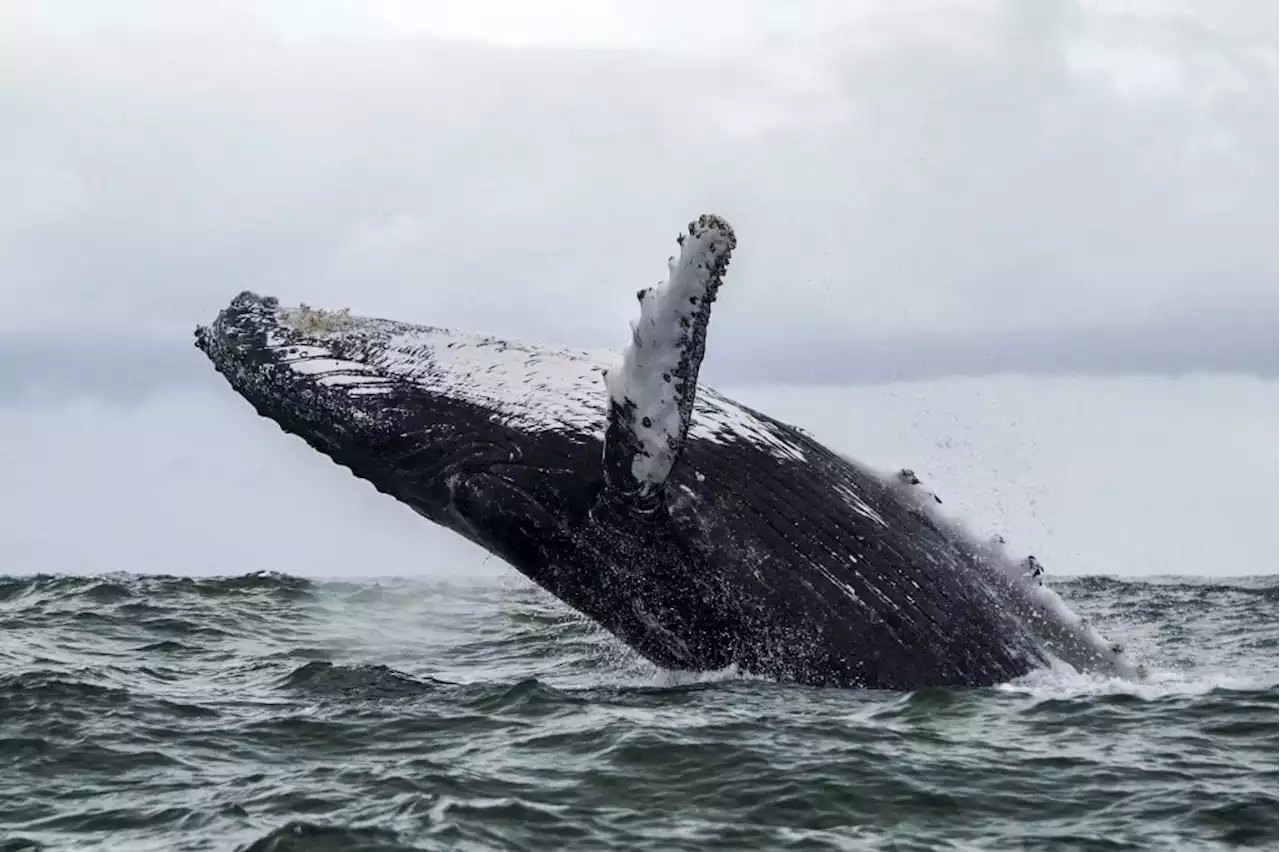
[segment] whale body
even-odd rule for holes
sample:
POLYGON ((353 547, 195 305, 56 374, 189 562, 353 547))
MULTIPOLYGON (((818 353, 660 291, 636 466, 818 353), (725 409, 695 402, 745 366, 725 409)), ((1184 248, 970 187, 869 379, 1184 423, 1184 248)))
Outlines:
POLYGON ((701 671, 737 666, 740 671, 809 685, 899 689, 997 684, 1057 662, 1125 675, 1138 671, 1123 652, 1067 607, 1032 571, 941 517, 911 471, 886 476, 828 449, 806 433, 697 384, 711 311, 737 238, 722 219, 704 215, 683 232, 668 282, 640 293, 641 313, 621 354, 540 345, 281 303, 246 291, 196 333, 196 344, 257 412, 424 517, 479 544, 662 668, 701 671))

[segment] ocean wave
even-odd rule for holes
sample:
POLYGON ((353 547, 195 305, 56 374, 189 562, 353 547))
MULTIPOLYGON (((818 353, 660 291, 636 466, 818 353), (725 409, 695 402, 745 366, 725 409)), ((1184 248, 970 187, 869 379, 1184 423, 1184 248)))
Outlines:
POLYGON ((0 715, 11 702, 23 701, 24 703, 65 701, 95 705, 123 703, 131 698, 128 690, 100 685, 90 681, 99 677, 99 673, 91 669, 80 669, 67 672, 43 669, 37 669, 8 675, 0 675, 0 715))
POLYGON ((1198 594, 1211 595, 1237 593, 1252 594, 1271 600, 1277 600, 1277 577, 1273 575, 1243 575, 1235 577, 1208 577, 1157 575, 1137 577, 1122 577, 1107 575, 1046 575, 1046 582, 1050 582, 1076 592, 1116 592, 1122 594, 1128 590, 1139 589, 1150 590, 1191 591, 1198 594))
POLYGON ((1012 694, 1023 694, 1038 698, 1103 698, 1115 696, 1151 701, 1180 696, 1201 696, 1216 693, 1247 693, 1276 696, 1277 680, 1275 674, 1259 676, 1234 673, 1206 673, 1198 675, 1158 670, 1140 680, 1081 673, 1066 667, 1038 669, 1015 681, 996 687, 1002 691, 1012 694))
POLYGON ((372 699, 417 695, 438 688, 439 684, 413 677, 382 665, 360 665, 352 666, 336 665, 331 662, 317 660, 306 663, 282 678, 281 687, 301 691, 312 695, 352 697, 372 699))
POLYGON ((272 830, 252 842, 237 848, 237 852, 417 852, 422 848, 401 842, 395 832, 374 828, 354 828, 342 826, 320 824, 296 820, 272 830))
POLYGON ((0 581, 0 802, 0 836, 54 849, 444 849, 549 847, 654 850, 722 848, 1091 848, 1228 848, 1276 843, 1275 578, 1175 582, 1094 578, 1055 581, 1060 592, 1141 652, 1149 676, 1132 682, 1050 667, 996 688, 888 692, 804 687, 724 672, 662 672, 530 584, 417 580, 317 581, 270 574, 204 579, 111 574, 97 577, 11 578, 0 581))
POLYGON ((27 596, 38 596, 53 599, 77 598, 99 603, 115 603, 137 598, 164 599, 171 596, 194 595, 205 597, 218 597, 248 594, 264 594, 282 597, 302 597, 312 593, 316 585, 315 581, 301 576, 271 571, 259 571, 238 575, 195 577, 155 574, 119 573, 103 575, 57 575, 41 574, 18 576, 0 575, 0 603, 27 596))
POLYGON ((473 684, 463 691, 465 706, 476 712, 493 714, 500 713, 533 716, 562 713, 573 705, 581 705, 585 701, 571 691, 557 689, 533 679, 525 679, 513 685, 487 685, 473 684))

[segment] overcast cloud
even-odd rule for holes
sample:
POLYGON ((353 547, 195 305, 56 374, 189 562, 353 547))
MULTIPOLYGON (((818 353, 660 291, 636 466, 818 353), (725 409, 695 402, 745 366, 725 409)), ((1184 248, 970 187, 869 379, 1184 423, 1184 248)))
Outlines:
POLYGON ((476 0, 451 4, 396 0, 62 0, 0 4, 0 505, 7 571, 293 572, 515 576, 477 548, 416 516, 252 413, 191 345, 191 332, 244 288, 325 307, 593 348, 625 344, 636 290, 660 279, 680 226, 701 212, 720 212, 736 226, 740 243, 714 317, 706 379, 878 468, 914 467, 978 533, 998 532, 1060 573, 1261 573, 1276 566, 1277 22, 1275 2, 835 2, 476 0), (1031 376, 958 379, 953 375, 1010 372, 1031 376))
MULTIPOLYGON (((1242 376, 1178 378, 989 377, 833 388, 792 386, 725 388, 743 402, 810 429, 822 441, 881 471, 911 466, 943 500, 943 508, 976 535, 1003 534, 1015 556, 1034 552, 1053 574, 1178 574, 1232 576, 1274 573, 1277 563, 1277 394, 1275 381, 1242 376)), ((423 519, 262 418, 209 371, 187 388, 169 388, 127 405, 89 399, 59 406, 0 407, 0 527, 4 531, 0 573, 128 571, 215 575, 271 570, 308 575, 386 575, 519 580, 515 571, 456 534, 423 519)))
POLYGON ((573 4, 468 3, 449 10, 404 2, 175 3, 6 4, 0 19, 0 399, 38 394, 140 397, 204 370, 188 335, 242 288, 357 312, 591 347, 623 344, 636 290, 661 278, 679 226, 702 211, 720 212, 738 228, 739 246, 714 321, 706 375, 714 381, 835 382, 1014 370, 1087 373, 1230 371, 1277 373, 1277 18, 1275 3, 1141 4, 986 2, 863 4, 573 4))

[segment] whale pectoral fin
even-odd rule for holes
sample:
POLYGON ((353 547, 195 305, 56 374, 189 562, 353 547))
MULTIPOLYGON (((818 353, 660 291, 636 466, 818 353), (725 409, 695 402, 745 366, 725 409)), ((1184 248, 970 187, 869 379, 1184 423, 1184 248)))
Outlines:
POLYGON ((668 281, 638 293, 641 309, 640 318, 631 324, 632 341, 625 351, 622 365, 609 371, 605 376, 609 402, 603 457, 605 487, 637 511, 651 512, 661 504, 663 487, 681 457, 693 412, 698 373, 704 354, 711 309, 737 241, 732 228, 718 216, 706 215, 689 224, 687 234, 679 235, 680 255, 670 261, 668 281))

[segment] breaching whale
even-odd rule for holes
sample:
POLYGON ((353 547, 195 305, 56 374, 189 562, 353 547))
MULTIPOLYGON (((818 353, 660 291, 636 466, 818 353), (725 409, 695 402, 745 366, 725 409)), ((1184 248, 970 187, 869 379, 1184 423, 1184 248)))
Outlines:
POLYGON ((196 334, 196 345, 257 412, 413 510, 490 551, 657 665, 672 670, 720 670, 734 665, 743 672, 811 685, 901 689, 997 684, 1061 660, 1081 669, 1128 675, 1138 672, 1120 647, 1109 642, 1041 582, 1037 563, 1016 564, 996 543, 980 542, 937 513, 911 471, 885 476, 828 449, 809 435, 697 384, 712 308, 737 240, 727 222, 708 214, 682 232, 666 281, 639 293, 640 314, 621 358, 316 309, 243 292, 196 334))

